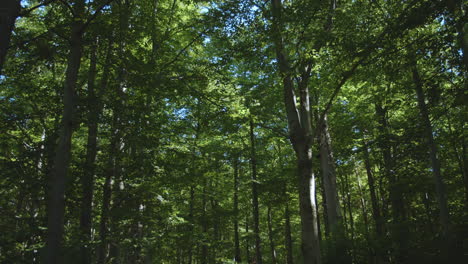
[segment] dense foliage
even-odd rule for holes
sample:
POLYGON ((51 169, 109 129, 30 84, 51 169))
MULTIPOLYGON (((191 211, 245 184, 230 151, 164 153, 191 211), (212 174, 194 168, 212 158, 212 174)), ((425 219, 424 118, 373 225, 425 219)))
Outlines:
POLYGON ((466 2, 459 0, 312 0, 1 0, 0 11, 0 263, 307 263, 468 263, 468 108, 468 47, 466 2))

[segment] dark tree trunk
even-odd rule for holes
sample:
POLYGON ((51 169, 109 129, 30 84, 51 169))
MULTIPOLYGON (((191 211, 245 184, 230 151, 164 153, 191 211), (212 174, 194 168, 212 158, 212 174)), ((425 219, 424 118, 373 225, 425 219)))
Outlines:
MULTIPOLYGON (((193 185, 190 188, 190 201, 189 216, 190 222, 191 224, 189 228, 190 233, 191 235, 193 231, 194 221, 194 215, 195 195, 195 189, 193 185)), ((193 253, 193 241, 190 235, 189 240, 189 247, 187 256, 188 260, 188 264, 192 264, 193 253)))
POLYGON ((81 20, 84 12, 84 0, 77 0, 75 3, 75 18, 71 28, 70 47, 67 63, 67 70, 66 70, 63 100, 64 106, 59 140, 55 155, 53 167, 49 180, 48 215, 45 262, 49 264, 62 263, 61 256, 61 246, 63 234, 65 206, 65 189, 71 155, 71 142, 73 130, 76 125, 74 120, 75 102, 75 91, 81 60, 83 43, 82 39, 83 35, 83 24, 81 20))
POLYGON ((10 39, 16 20, 19 15, 21 7, 20 0, 2 0, 0 3, 0 75, 2 72, 3 66, 5 62, 8 49, 10 45, 10 39))
POLYGON ((332 231, 337 231, 334 229, 339 228, 341 219, 341 215, 338 198, 338 194, 336 184, 336 175, 334 166, 334 162, 333 153, 331 149, 331 140, 330 135, 328 129, 328 124, 326 116, 322 125, 321 131, 320 144, 320 161, 321 167, 324 186, 324 190, 326 205, 327 217, 327 221, 332 231))
POLYGON ((336 177, 333 153, 331 146, 331 137, 329 132, 327 116, 325 114, 321 126, 319 147, 320 151, 320 160, 323 183, 325 206, 326 214, 327 218, 325 220, 329 228, 329 238, 330 238, 328 258, 330 263, 338 263, 342 264, 346 263, 350 263, 350 260, 346 253, 347 252, 346 247, 345 235, 338 197, 338 192, 336 182, 336 177))
MULTIPOLYGON (((114 162, 113 157, 109 157, 108 167, 105 176, 105 180, 103 188, 103 193, 101 213, 99 232, 99 237, 100 243, 98 249, 98 259, 97 263, 102 264, 106 263, 109 248, 108 243, 108 223, 110 208, 110 204, 112 193, 112 184, 111 184, 114 173, 114 162)), ((115 142, 111 142, 111 148, 110 146, 111 152, 116 148, 112 146, 116 144, 115 142)))
MULTIPOLYGON (((205 235, 205 237, 207 237, 208 229, 207 208, 207 202, 206 183, 204 183, 202 197, 202 220, 201 218, 202 224, 202 231, 205 235)), ((201 263, 203 264, 207 264, 208 262, 208 244, 207 246, 208 241, 203 240, 202 242, 201 263)))
POLYGON ((268 229, 268 233, 270 245, 271 258, 271 262, 272 264, 276 264, 276 253, 274 241, 272 223, 271 208, 269 205, 267 215, 268 229))
POLYGON ((380 211, 377 195, 376 196, 375 183, 374 178, 372 170, 369 156, 369 152, 368 147, 366 142, 364 145, 364 163, 366 171, 371 201, 372 209, 372 216, 373 216, 376 228, 376 232, 378 236, 378 237, 382 237, 384 228, 383 225, 383 220, 381 216, 380 211))
POLYGON ((433 130, 425 100, 425 96, 423 90, 423 83, 417 69, 416 61, 414 63, 413 72, 413 79, 417 96, 418 104, 424 129, 426 140, 430 149, 430 159, 437 198, 439 210, 439 219, 442 230, 442 244, 445 246, 443 256, 444 261, 449 261, 450 257, 449 252, 454 245, 452 239, 449 216, 447 197, 445 185, 441 173, 440 162, 438 158, 438 148, 433 136, 433 130))
POLYGON ((387 111, 379 102, 375 106, 379 125, 378 127, 381 138, 378 143, 383 155, 383 162, 384 176, 388 179, 389 187, 389 197, 391 206, 392 222, 392 227, 390 230, 394 244, 395 256, 397 262, 404 262, 407 255, 408 243, 408 231, 405 217, 404 208, 403 193, 396 177, 394 169, 394 161, 392 155, 392 146, 388 124, 386 115, 387 111))
POLYGON ((238 203, 238 190, 239 168, 239 161, 237 157, 236 157, 233 162, 234 170, 234 199, 233 197, 234 203, 234 222, 235 252, 234 250, 235 258, 235 262, 240 264, 241 260, 240 242, 239 239, 239 226, 238 218, 239 214, 238 203))
POLYGON ((354 226, 354 221, 352 208, 351 193, 351 189, 348 175, 345 175, 345 184, 346 188, 345 189, 346 194, 346 198, 348 210, 347 210, 349 215, 348 220, 349 218, 349 224, 351 236, 351 238, 350 236, 352 248, 351 253, 351 258, 354 260, 355 253, 354 246, 355 231, 354 226))
POLYGON ((82 189, 81 214, 80 220, 81 238, 81 263, 91 263, 91 235, 92 213, 92 206, 94 182, 95 164, 97 149, 98 117, 97 100, 95 90, 96 67, 97 59, 97 43, 93 43, 90 53, 90 64, 88 80, 88 130, 86 156, 84 167, 84 173, 81 179, 82 189))
POLYGON ((255 241, 256 253, 256 264, 262 264, 261 243, 260 237, 259 222, 259 211, 257 179, 257 171, 256 152, 255 145, 254 126, 253 121, 251 116, 250 118, 249 124, 250 126, 250 133, 251 157, 250 157, 252 173, 252 202, 253 206, 254 228, 255 241))
POLYGON ((292 264, 294 263, 293 258, 293 249, 291 232, 290 215, 288 203, 288 201, 286 201, 285 210, 285 238, 286 258, 286 263, 288 264, 292 264))
POLYGON ((249 230, 249 218, 250 217, 246 216, 245 228, 246 236, 246 241, 245 245, 246 249, 246 259, 247 263, 251 263, 250 248, 249 230))
POLYGON ((383 263, 386 258, 385 250, 379 245, 384 242, 384 222, 383 218, 381 214, 378 200, 376 192, 375 183, 373 172, 371 166, 368 147, 367 142, 364 142, 363 150, 364 156, 364 163, 366 171, 371 201, 372 211, 372 216, 374 220, 377 240, 378 243, 375 243, 374 248, 374 252, 377 263, 383 263))

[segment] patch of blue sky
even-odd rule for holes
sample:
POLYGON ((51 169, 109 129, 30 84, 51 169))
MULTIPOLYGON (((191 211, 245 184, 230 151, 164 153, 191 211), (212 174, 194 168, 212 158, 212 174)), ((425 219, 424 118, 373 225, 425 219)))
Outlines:
POLYGON ((184 107, 176 109, 173 110, 173 115, 174 115, 179 119, 184 119, 186 118, 189 113, 190 115, 190 110, 184 107))

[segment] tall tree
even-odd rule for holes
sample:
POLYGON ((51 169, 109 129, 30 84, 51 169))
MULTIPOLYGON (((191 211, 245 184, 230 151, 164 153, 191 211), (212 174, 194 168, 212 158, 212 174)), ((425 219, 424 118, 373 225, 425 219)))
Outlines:
POLYGON ((21 5, 21 0, 4 0, 0 5, 0 75, 2 72, 3 66, 5 62, 7 52, 10 44, 10 40, 12 32, 14 28, 15 22, 20 13, 21 5))
POLYGON ((259 212, 258 189, 257 169, 256 152, 255 139, 253 118, 254 117, 250 116, 249 122, 250 152, 251 172, 252 178, 251 176, 252 182, 252 202, 253 206, 254 228, 255 239, 256 257, 256 263, 260 264, 264 262, 262 262, 261 244, 260 235, 260 230, 259 223, 260 225, 259 212))
POLYGON ((416 92, 419 110, 422 118, 422 125, 423 123, 425 137, 430 150, 430 158, 434 183, 436 191, 439 210, 439 219, 442 230, 443 246, 444 244, 442 260, 447 261, 454 256, 449 254, 450 249, 454 246, 452 239, 447 198, 446 189, 441 172, 440 162, 438 156, 438 148, 433 135, 433 130, 429 115, 428 109, 426 105, 425 97, 423 89, 423 81, 420 76, 416 60, 413 59, 412 75, 414 83, 414 87, 416 92))
POLYGON ((65 202, 64 200, 66 183, 71 155, 71 143, 73 131, 76 126, 76 118, 74 114, 76 102, 76 89, 78 74, 80 68, 82 55, 84 22, 85 4, 85 0, 75 0, 73 10, 73 20, 70 30, 70 48, 67 61, 67 68, 65 76, 63 99, 63 112, 61 124, 61 130, 53 164, 53 168, 49 177, 48 218, 46 247, 45 262, 53 264, 62 262, 61 258, 61 246, 63 234, 65 202))

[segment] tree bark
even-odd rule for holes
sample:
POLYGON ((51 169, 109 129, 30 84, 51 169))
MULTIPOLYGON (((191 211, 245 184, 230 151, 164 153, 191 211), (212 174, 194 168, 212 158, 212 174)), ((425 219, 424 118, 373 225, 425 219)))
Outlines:
POLYGON ((351 197, 351 188, 348 175, 345 175, 345 184, 346 188, 345 188, 348 211, 349 217, 349 221, 351 237, 350 238, 352 250, 351 251, 351 259, 355 260, 354 259, 355 254, 354 245, 355 232, 354 227, 354 221, 352 208, 351 197))
POLYGON ((392 147, 386 114, 388 110, 382 106, 381 103, 376 103, 375 107, 379 125, 378 128, 380 134, 382 138, 378 141, 379 147, 382 151, 384 172, 385 177, 388 179, 389 187, 389 197, 391 206, 392 222, 392 227, 390 230, 394 244, 394 254, 397 262, 404 262, 407 255, 408 243, 408 230, 405 217, 403 195, 400 184, 399 184, 394 171, 394 161, 392 155, 392 147))
POLYGON ((451 247, 454 246, 450 229, 450 225, 449 214, 445 184, 442 177, 441 172, 440 162, 438 158, 438 149, 433 136, 433 130, 429 115, 429 112, 425 102, 425 96, 423 90, 423 83, 417 69, 416 61, 415 60, 412 72, 418 103, 424 129, 426 140, 430 149, 430 158, 433 176, 438 203, 439 211, 439 219, 442 230, 443 245, 445 245, 445 252, 443 252, 443 256, 444 260, 448 261, 450 257, 449 252, 451 247))
POLYGON ((262 264, 261 243, 260 237, 259 222, 259 209, 258 196, 257 169, 256 154, 255 143, 254 126, 252 117, 251 116, 249 121, 250 131, 250 145, 251 149, 250 158, 252 174, 252 202, 253 206, 254 228, 255 241, 256 255, 256 264, 262 264))
POLYGON ((70 49, 67 61, 67 68, 65 78, 64 93, 63 100, 64 104, 61 127, 58 145, 56 149, 53 168, 49 180, 48 215, 45 262, 49 264, 61 263, 61 245, 63 234, 65 206, 65 188, 71 154, 71 143, 72 135, 75 124, 74 116, 75 104, 75 91, 82 55, 83 39, 83 25, 82 18, 84 11, 84 0, 77 0, 75 3, 75 18, 71 28, 70 45, 70 49))
MULTIPOLYGON (((110 209, 110 205, 112 193, 112 179, 114 175, 115 171, 114 165, 115 161, 112 154, 111 154, 110 154, 107 171, 106 170, 105 180, 103 188, 103 193, 101 213, 99 232, 99 239, 100 241, 98 249, 98 258, 97 263, 102 264, 106 263, 108 252, 108 222, 110 209)), ((116 140, 117 139, 113 139, 111 143, 110 149, 111 153, 115 150, 116 140)))
POLYGON ((90 55, 90 64, 88 80, 88 130, 87 141, 86 158, 84 166, 84 172, 81 179, 82 189, 81 214, 80 220, 81 238, 81 263, 91 263, 91 235, 92 213, 92 206, 94 182, 95 164, 97 149, 98 116, 97 101, 95 90, 95 85, 97 57, 97 41, 94 42, 91 48, 90 55))
POLYGON ((327 117, 325 117, 322 125, 320 143, 320 161, 321 167, 324 186, 324 190, 326 203, 327 219, 329 225, 332 231, 337 231, 333 229, 339 228, 341 219, 341 215, 336 184, 336 177, 334 163, 333 153, 331 149, 331 140, 330 135, 328 130, 328 126, 327 117))
POLYGON ((288 201, 286 201, 285 210, 285 238, 286 258, 286 263, 288 264, 292 264, 294 263, 293 258, 293 249, 291 232, 290 215, 288 203, 288 201))
POLYGON ((250 248, 249 228, 249 216, 247 215, 246 217, 245 226, 246 240, 245 244, 246 250, 246 259, 247 263, 251 263, 250 248))
POLYGON ((347 252, 346 247, 345 235, 341 213, 336 182, 336 177, 333 153, 331 147, 331 137, 328 128, 328 122, 326 114, 321 125, 319 148, 320 150, 320 160, 323 182, 323 187, 325 196, 324 199, 326 201, 325 205, 326 214, 327 218, 324 220, 328 223, 330 240, 329 247, 329 262, 334 263, 338 263, 342 264, 351 262, 346 253, 347 252))
MULTIPOLYGON (((193 233, 194 225, 194 215, 195 195, 195 188, 192 184, 192 186, 190 186, 190 195, 189 214, 189 219, 191 224, 189 228, 189 231, 191 235, 193 233)), ((191 236, 189 238, 189 247, 187 256, 188 262, 188 264, 192 264, 193 254, 193 240, 191 236)))
POLYGON ((235 250, 234 252, 235 258, 234 258, 236 263, 240 263, 241 261, 240 241, 239 240, 239 225, 238 218, 239 214, 238 203, 238 189, 239 167, 239 161, 237 157, 235 157, 233 162, 234 170, 234 199, 233 197, 234 204, 234 228, 235 246, 235 250))
POLYGON ((366 141, 364 144, 364 163, 366 171, 371 201, 372 209, 372 216, 373 216, 376 228, 376 233, 378 237, 382 237, 384 228, 383 225, 383 220, 381 216, 380 211, 377 195, 376 196, 375 183, 374 178, 370 162, 369 154, 369 150, 366 141))
MULTIPOLYGON (((206 185, 206 181, 203 186, 202 201, 202 220, 201 218, 202 224, 202 232, 207 239, 208 235, 208 229, 207 208, 207 198, 206 185)), ((208 262, 208 247, 207 243, 209 243, 204 239, 202 242, 201 263, 203 264, 207 264, 208 262)))
POLYGON ((384 235, 385 237, 384 229, 385 229, 384 225, 384 221, 382 216, 380 212, 379 202, 377 197, 374 177, 373 172, 371 166, 369 154, 369 149, 366 141, 364 141, 363 151, 364 155, 364 163, 366 171, 369 190, 371 200, 372 212, 372 216, 374 220, 377 240, 378 243, 375 243, 374 248, 374 252, 377 263, 383 263, 386 258, 386 254, 380 244, 384 242, 384 235))
POLYGON ((21 7, 20 0, 2 0, 0 4, 0 75, 2 72, 3 66, 5 62, 8 49, 10 45, 10 40, 12 32, 14 29, 15 22, 20 12, 21 7))
POLYGON ((268 233, 270 245, 271 261, 272 264, 276 264, 276 253, 274 241, 272 224, 271 207, 270 205, 268 208, 267 216, 268 228, 268 233))
POLYGON ((309 94, 307 86, 311 68, 307 67, 301 70, 301 80, 298 86, 300 102, 299 110, 296 105, 296 100, 295 89, 292 77, 291 68, 287 59, 282 38, 282 7, 281 0, 271 0, 273 20, 273 38, 279 67, 279 71, 283 82, 284 100, 287 115, 290 138, 291 143, 295 151, 297 160, 299 197, 302 233, 301 235, 302 243, 302 253, 305 264, 321 264, 320 248, 315 200, 315 177, 312 167, 312 135, 310 107, 309 100, 309 94))

